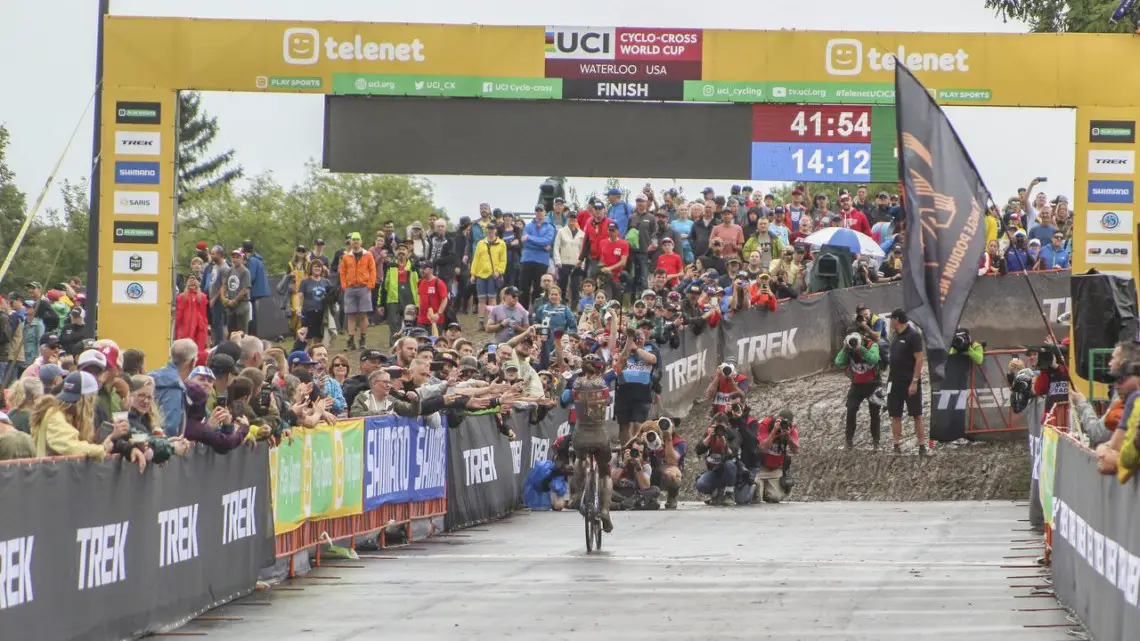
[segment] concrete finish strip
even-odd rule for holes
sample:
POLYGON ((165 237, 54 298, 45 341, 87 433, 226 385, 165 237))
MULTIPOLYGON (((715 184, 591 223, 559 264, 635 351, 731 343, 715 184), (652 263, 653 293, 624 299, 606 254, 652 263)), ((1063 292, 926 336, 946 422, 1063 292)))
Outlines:
POLYGON ((1054 598, 1032 596, 1034 586, 1046 584, 1033 559, 1043 551, 1028 528, 1026 507, 1007 502, 851 503, 795 503, 729 508, 689 504, 676 511, 614 513, 615 532, 603 539, 603 552, 586 555, 582 520, 577 513, 519 513, 506 521, 394 550, 363 554, 361 561, 336 561, 306 577, 208 613, 215 620, 192 622, 176 633, 208 633, 207 639, 343 641, 388 638, 401 640, 704 639, 889 641, 936 640, 1050 641, 1067 638, 1068 625, 1054 598))

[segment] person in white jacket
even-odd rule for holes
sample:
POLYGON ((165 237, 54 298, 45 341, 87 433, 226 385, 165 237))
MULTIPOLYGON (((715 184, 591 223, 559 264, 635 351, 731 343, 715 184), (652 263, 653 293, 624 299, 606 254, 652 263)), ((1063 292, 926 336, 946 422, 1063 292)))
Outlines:
POLYGON ((580 282, 583 271, 580 267, 585 234, 580 228, 576 217, 572 215, 567 218, 567 226, 560 227, 556 235, 553 252, 553 258, 557 271, 558 287, 573 298, 571 309, 576 305, 580 287, 580 282))

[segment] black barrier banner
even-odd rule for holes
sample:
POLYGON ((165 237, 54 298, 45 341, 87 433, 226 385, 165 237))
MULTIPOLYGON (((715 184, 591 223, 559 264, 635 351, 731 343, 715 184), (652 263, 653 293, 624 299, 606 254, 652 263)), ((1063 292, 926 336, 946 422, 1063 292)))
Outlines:
POLYGON ((1058 440, 1054 480, 1052 556, 1053 583, 1058 598, 1075 612, 1095 639, 1140 639, 1140 527, 1140 486, 1135 479, 1122 485, 1114 477, 1098 473, 1094 455, 1062 435, 1058 440))
POLYGON ((511 444, 518 497, 521 497, 524 482, 536 462, 549 460, 552 447, 557 437, 570 433, 569 411, 560 407, 555 407, 546 412, 541 420, 532 423, 531 412, 517 411, 512 414, 511 419, 516 438, 511 444))
POLYGON ((252 451, 243 448, 222 456, 201 448, 140 473, 138 468, 120 460, 102 462, 70 461, 0 466, 0 556, 0 630, 4 638, 69 639, 131 639, 186 620, 218 604, 252 592, 260 570, 274 563, 274 537, 266 445, 252 451))
POLYGON ((721 361, 720 347, 721 343, 719 331, 707 329, 696 335, 690 331, 680 332, 680 343, 677 349, 662 348, 661 406, 665 414, 680 418, 685 418, 692 409, 693 402, 703 394, 717 366, 721 361))
POLYGON ((824 371, 831 366, 834 356, 832 345, 834 332, 830 296, 809 296, 802 299, 781 302, 779 311, 773 313, 762 309, 749 309, 720 324, 720 333, 725 357, 735 357, 738 369, 751 372, 753 380, 759 382, 775 382, 795 379, 824 371))
POLYGON ((973 340, 986 342, 989 349, 1004 349, 1043 344, 1048 336, 1042 317, 1032 296, 1035 291, 1050 322, 1053 332, 1059 339, 1069 333, 1068 327, 1058 322, 1059 316, 1070 310, 1069 289, 1070 272, 1032 272, 1028 279, 1022 273, 978 278, 958 325, 970 329, 973 340))
POLYGON ((519 497, 512 443, 499 432, 494 415, 466 416, 456 428, 448 430, 448 508, 445 527, 449 530, 470 526, 509 514, 518 505, 519 497))
POLYGON ((1009 428, 1026 429, 1029 424, 1029 414, 1041 411, 1035 401, 1023 412, 1014 414, 1011 404, 1011 391, 1007 381, 1008 363, 1017 354, 1001 353, 987 353, 981 365, 976 365, 965 355, 948 356, 943 380, 935 385, 931 392, 931 438, 937 441, 948 442, 961 438, 994 439, 1007 440, 1012 437, 1009 428))
POLYGON ((1042 449, 1043 430, 1040 418, 1040 408, 1039 403, 1036 399, 1030 403, 1026 411, 1028 442, 1028 449, 1031 473, 1029 501, 1029 522, 1033 528, 1043 530, 1045 523, 1045 519, 1040 496, 1040 483, 1042 460, 1042 449))

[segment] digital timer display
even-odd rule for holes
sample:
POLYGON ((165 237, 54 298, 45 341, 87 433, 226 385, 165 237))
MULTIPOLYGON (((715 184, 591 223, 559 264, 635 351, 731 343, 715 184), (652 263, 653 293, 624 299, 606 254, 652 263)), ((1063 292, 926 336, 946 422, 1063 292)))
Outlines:
POLYGON ((896 132, 893 108, 849 106, 755 105, 753 109, 752 180, 851 182, 891 182, 897 180, 896 132))

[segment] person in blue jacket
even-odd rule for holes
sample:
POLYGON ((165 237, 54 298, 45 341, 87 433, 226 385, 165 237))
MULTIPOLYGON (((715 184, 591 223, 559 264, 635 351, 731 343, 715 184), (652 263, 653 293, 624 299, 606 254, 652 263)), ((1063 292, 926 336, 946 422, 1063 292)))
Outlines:
POLYGON ((256 336, 258 317, 257 308, 259 300, 270 296, 269 284, 262 257, 254 251, 254 243, 250 240, 245 240, 242 245, 242 250, 246 257, 247 267, 250 274, 250 283, 251 317, 249 328, 249 334, 256 336))
POLYGON ((622 200, 622 191, 617 188, 612 188, 607 191, 607 197, 609 202, 607 216, 617 224, 619 229, 620 237, 624 238, 627 232, 629 220, 633 212, 633 210, 629 204, 622 200))
POLYGON ((573 470, 567 466, 561 466, 553 460, 546 460, 536 462, 524 482, 523 493, 523 501, 530 510, 561 510, 567 505, 569 498, 569 487, 567 481, 568 477, 573 474, 573 470))
POLYGON ((522 250, 520 270, 520 304, 529 308, 532 298, 540 294, 542 275, 546 273, 551 262, 553 246, 557 230, 546 218, 545 208, 540 204, 535 206, 534 219, 524 226, 522 237, 522 250))

